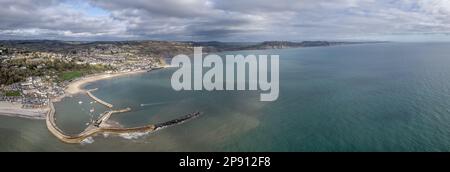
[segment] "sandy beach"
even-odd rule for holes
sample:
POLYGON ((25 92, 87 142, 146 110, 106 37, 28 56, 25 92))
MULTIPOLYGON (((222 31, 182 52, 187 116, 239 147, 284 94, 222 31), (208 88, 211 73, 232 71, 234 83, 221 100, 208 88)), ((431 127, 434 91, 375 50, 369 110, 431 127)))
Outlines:
POLYGON ((127 75, 142 73, 147 72, 144 70, 140 70, 138 71, 124 72, 108 74, 104 73, 102 74, 98 74, 81 78, 74 81, 67 85, 65 91, 66 94, 71 95, 81 93, 85 91, 83 88, 84 85, 89 83, 94 82, 99 80, 108 79, 115 77, 127 75))
POLYGON ((22 104, 18 103, 4 102, 0 102, 0 115, 10 116, 15 117, 19 117, 33 119, 45 119, 47 112, 48 114, 49 109, 50 108, 48 108, 26 109, 22 108, 22 104))

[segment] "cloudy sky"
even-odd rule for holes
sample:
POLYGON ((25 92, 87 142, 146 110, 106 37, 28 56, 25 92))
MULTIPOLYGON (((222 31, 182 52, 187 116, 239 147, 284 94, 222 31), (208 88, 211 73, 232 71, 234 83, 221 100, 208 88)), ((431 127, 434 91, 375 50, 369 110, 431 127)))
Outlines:
POLYGON ((74 40, 184 40, 206 41, 210 40, 229 41, 249 41, 282 40, 296 41, 309 40, 377 40, 400 41, 450 41, 450 0, 0 0, 0 39, 51 39, 74 40))

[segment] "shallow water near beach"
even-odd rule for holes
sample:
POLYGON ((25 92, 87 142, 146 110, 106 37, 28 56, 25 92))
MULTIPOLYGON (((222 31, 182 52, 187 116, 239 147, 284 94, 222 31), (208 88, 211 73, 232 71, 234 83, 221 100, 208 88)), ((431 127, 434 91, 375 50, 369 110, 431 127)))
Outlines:
MULTIPOLYGON (((126 127, 130 127, 166 121, 196 111, 201 111, 203 116, 185 123, 145 135, 105 136, 101 135, 93 138, 90 143, 70 145, 61 142, 48 132, 44 121, 15 118, 0 116, 0 151, 450 151, 450 43, 383 43, 310 48, 230 52, 234 54, 280 54, 280 96, 276 102, 259 102, 259 91, 188 91, 176 92, 171 88, 170 78, 175 69, 166 69, 103 80, 86 85, 87 89, 100 88, 92 94, 114 105, 116 109, 131 107, 131 112, 114 115, 111 119, 126 127)), ((85 96, 80 93, 55 104, 57 121, 58 126, 67 133, 79 133, 86 127, 86 123, 107 109, 85 96)))

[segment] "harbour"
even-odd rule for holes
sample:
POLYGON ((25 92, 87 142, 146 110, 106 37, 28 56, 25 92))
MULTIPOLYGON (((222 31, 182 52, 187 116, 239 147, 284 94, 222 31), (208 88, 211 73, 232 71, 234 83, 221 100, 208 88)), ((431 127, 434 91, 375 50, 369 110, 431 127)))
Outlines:
POLYGON ((102 112, 131 108, 129 112, 112 114, 107 121, 114 121, 120 124, 101 131, 97 132, 79 143, 81 139, 73 140, 74 144, 67 144, 50 133, 46 123, 42 121, 0 116, 0 150, 17 151, 184 151, 324 151, 448 151, 450 143, 448 128, 449 120, 447 107, 450 107, 448 90, 450 70, 448 70, 449 59, 441 54, 449 54, 450 45, 445 43, 426 44, 422 43, 388 43, 382 44, 348 45, 344 46, 237 52, 241 54, 280 54, 280 90, 279 99, 274 102, 259 102, 259 92, 184 91, 175 93, 170 84, 170 76, 176 70, 169 68, 147 73, 117 77, 113 79, 100 80, 83 85, 85 90, 97 88, 95 96, 113 105, 113 110, 99 103, 89 104, 93 99, 85 93, 73 95, 53 104, 55 109, 54 122, 59 130, 70 138, 84 132, 87 126, 92 126, 92 121, 99 119, 102 112), (168 127, 156 126, 193 112, 201 112, 200 117, 178 125, 168 127), (95 113, 89 112, 95 107, 95 113))
MULTIPOLYGON (((135 133, 147 133, 155 131, 163 128, 168 127, 179 124, 199 116, 201 112, 197 112, 175 119, 166 122, 153 125, 154 124, 149 124, 144 126, 138 127, 129 128, 113 127, 106 124, 111 116, 114 114, 121 113, 130 112, 132 108, 128 108, 117 110, 110 110, 105 112, 101 114, 99 118, 91 123, 84 131, 78 134, 74 135, 69 135, 65 134, 62 130, 58 128, 56 124, 55 109, 53 103, 50 103, 50 109, 46 117, 46 124, 49 131, 57 138, 61 141, 65 143, 78 144, 82 142, 86 139, 102 133, 113 134, 119 134, 128 133, 126 134, 135 133)), ((105 106, 109 108, 113 108, 113 105, 106 102, 89 93, 94 90, 91 90, 86 91, 87 95, 96 101, 105 106)))

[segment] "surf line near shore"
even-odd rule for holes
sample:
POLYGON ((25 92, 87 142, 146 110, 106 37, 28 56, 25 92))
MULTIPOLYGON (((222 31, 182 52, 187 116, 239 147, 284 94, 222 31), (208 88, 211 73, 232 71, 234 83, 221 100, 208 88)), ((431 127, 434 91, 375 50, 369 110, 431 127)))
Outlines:
POLYGON ((119 110, 114 110, 108 111, 102 114, 95 122, 91 124, 82 132, 78 134, 74 135, 69 135, 65 134, 62 130, 58 128, 56 124, 55 111, 53 104, 54 103, 50 103, 50 110, 47 114, 46 120, 46 124, 49 131, 62 142, 67 143, 75 144, 82 143, 84 140, 101 133, 110 134, 114 134, 118 135, 122 134, 143 133, 149 133, 168 127, 183 123, 187 121, 195 118, 200 116, 200 112, 191 113, 186 115, 166 122, 155 124, 151 124, 139 127, 130 128, 114 127, 107 124, 108 119, 115 113, 122 113, 131 111, 130 108, 119 110))
MULTIPOLYGON (((125 128, 112 126, 107 123, 109 119, 113 114, 129 112, 132 108, 128 108, 119 110, 113 110, 113 105, 104 101, 90 93, 98 89, 86 90, 82 88, 85 84, 99 80, 130 74, 134 74, 141 73, 147 71, 134 71, 136 72, 131 72, 111 74, 104 74, 87 77, 77 80, 69 84, 66 88, 66 95, 64 96, 80 93, 85 93, 94 100, 103 105, 109 108, 109 110, 101 114, 101 116, 95 121, 90 124, 84 131, 80 133, 75 135, 71 135, 65 134, 62 130, 57 127, 56 123, 55 110, 53 104, 54 101, 51 101, 49 105, 50 109, 46 116, 46 124, 49 131, 62 142, 74 144, 81 143, 85 140, 100 133, 121 135, 122 134, 145 133, 150 133, 164 128, 183 123, 194 118, 198 117, 202 113, 198 112, 190 113, 181 117, 166 122, 155 124, 149 124, 144 126, 131 128, 125 128)), ((55 100, 56 101, 62 100, 60 99, 55 100)))

